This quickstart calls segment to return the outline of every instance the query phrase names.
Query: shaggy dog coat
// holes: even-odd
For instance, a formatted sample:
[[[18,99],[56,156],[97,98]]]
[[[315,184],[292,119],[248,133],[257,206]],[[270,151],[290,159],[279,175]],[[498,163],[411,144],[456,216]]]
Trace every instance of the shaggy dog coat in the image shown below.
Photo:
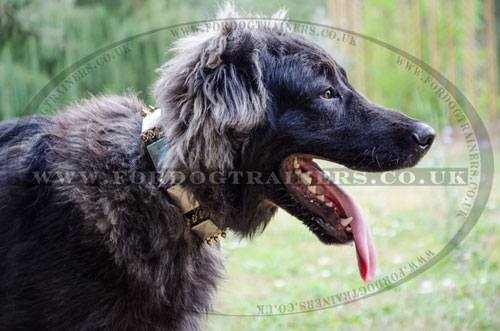
[[[0,330],[199,330],[223,267],[219,244],[209,245],[192,233],[179,208],[166,191],[175,180],[171,170],[186,175],[254,171],[269,174],[280,169],[281,161],[292,153],[310,153],[361,170],[385,170],[414,165],[423,154],[416,146],[409,131],[417,121],[369,102],[349,85],[344,71],[326,52],[303,37],[272,27],[246,28],[230,20],[221,23],[221,29],[201,33],[179,40],[173,50],[177,54],[159,70],[159,77],[153,88],[153,95],[163,111],[161,121],[166,147],[159,173],[152,167],[141,139],[141,110],[147,106],[135,96],[96,96],[79,102],[51,117],[38,116],[0,123]],[[240,235],[251,235],[263,229],[279,205],[301,220],[326,243],[344,243],[353,239],[346,234],[328,235],[318,226],[318,216],[295,199],[283,185],[234,183],[187,182],[182,187],[192,193],[220,230],[227,228]],[[323,84],[333,84],[338,93],[319,98]],[[229,8],[220,17],[237,17]]]

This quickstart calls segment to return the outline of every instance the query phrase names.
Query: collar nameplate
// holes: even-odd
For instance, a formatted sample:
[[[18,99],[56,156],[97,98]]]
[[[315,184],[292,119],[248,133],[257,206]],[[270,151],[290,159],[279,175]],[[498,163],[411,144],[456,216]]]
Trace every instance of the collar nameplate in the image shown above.
[[[160,163],[161,158],[164,154],[166,151],[166,144],[164,140],[165,139],[159,139],[159,140],[147,146],[147,150],[150,158],[157,172],[160,167],[159,163]]]

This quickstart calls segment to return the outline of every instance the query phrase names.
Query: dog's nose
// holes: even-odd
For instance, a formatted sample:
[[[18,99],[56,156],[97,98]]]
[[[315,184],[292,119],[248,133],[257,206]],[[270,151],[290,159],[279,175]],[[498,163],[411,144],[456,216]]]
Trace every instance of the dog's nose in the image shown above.
[[[432,144],[436,135],[436,133],[434,129],[430,126],[423,122],[416,122],[416,124],[414,124],[413,129],[412,135],[415,141],[420,147],[424,149],[428,149]]]

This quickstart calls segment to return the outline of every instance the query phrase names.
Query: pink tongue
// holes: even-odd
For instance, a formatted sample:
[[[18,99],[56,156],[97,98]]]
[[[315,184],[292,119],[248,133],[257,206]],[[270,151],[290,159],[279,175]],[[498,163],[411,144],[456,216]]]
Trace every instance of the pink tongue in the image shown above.
[[[325,196],[334,197],[340,205],[348,217],[354,217],[350,224],[353,233],[357,256],[359,270],[363,280],[367,283],[373,280],[376,270],[376,253],[374,243],[371,234],[370,229],[363,211],[354,198],[346,191],[341,187],[337,185],[329,178],[325,178],[319,169],[322,169],[311,159],[299,159],[301,167],[304,171],[309,171],[313,178],[314,182],[319,184],[326,191]]]
[[[367,222],[364,213],[359,205],[349,193],[339,186],[333,183],[324,186],[338,201],[348,217],[351,216],[353,219],[350,224],[352,229],[357,253],[358,266],[362,279],[367,283],[373,280],[376,270],[376,253],[375,248],[368,223]]]

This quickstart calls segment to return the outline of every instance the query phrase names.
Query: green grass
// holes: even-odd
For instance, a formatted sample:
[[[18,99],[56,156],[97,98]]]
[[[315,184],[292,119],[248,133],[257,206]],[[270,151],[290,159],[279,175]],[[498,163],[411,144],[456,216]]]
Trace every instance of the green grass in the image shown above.
[[[431,269],[412,280],[386,292],[364,300],[334,308],[295,315],[277,316],[242,317],[209,315],[208,320],[210,330],[252,329],[256,330],[355,329],[395,330],[402,329],[428,329],[451,330],[474,329],[499,329],[500,317],[497,313],[500,308],[500,273],[499,269],[500,248],[500,194],[494,190],[485,212],[461,245]],[[297,220],[281,211],[272,221],[264,233],[253,240],[240,240],[231,233],[222,245],[228,257],[226,279],[220,286],[213,306],[216,311],[229,314],[259,314],[258,305],[278,305],[321,298],[364,286],[357,269],[354,247],[348,246],[324,246]],[[464,190],[448,187],[349,187],[348,189],[362,205],[370,221],[379,259],[376,279],[395,272],[403,265],[415,260],[429,249],[436,253],[448,242],[462,224],[453,217]],[[452,147],[446,146],[439,141],[427,161],[440,165],[458,161],[464,156],[459,154],[460,142],[456,140]],[[497,177],[494,187],[498,187],[500,181]]]

